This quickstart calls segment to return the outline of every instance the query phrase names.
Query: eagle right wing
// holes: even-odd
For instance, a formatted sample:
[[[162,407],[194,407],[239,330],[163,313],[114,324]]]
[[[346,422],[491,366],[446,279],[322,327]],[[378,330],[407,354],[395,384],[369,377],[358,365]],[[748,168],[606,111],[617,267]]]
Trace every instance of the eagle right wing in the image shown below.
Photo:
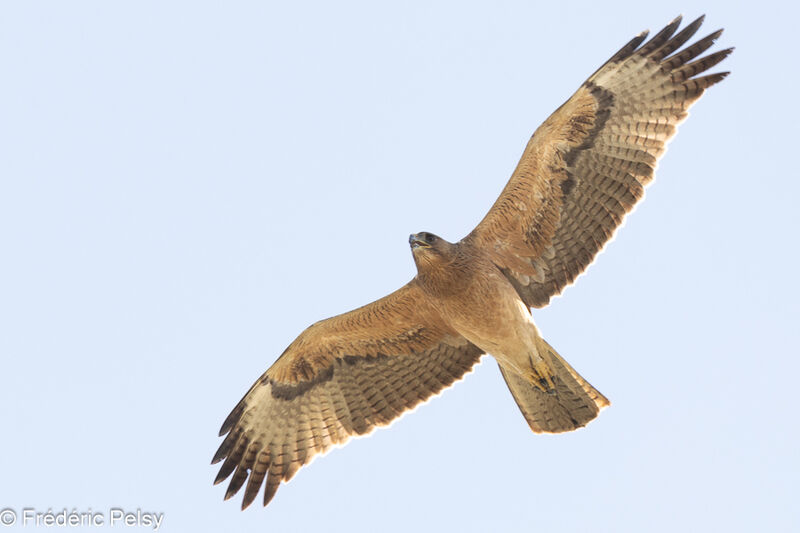
[[[215,482],[219,483],[233,474],[224,499],[230,498],[247,482],[241,508],[248,507],[264,484],[264,506],[270,501],[282,481],[287,481],[316,455],[357,435],[366,434],[376,427],[385,425],[459,379],[478,362],[483,352],[445,325],[414,280],[382,299],[350,312],[316,323],[303,332],[251,388],[223,423],[219,436],[227,434],[211,464],[224,460]]]
[[[534,133],[514,173],[498,199],[480,224],[465,239],[488,251],[529,307],[543,307],[586,269],[643,195],[645,186],[652,181],[658,160],[679,124],[688,116],[688,109],[708,88],[722,80],[728,72],[699,76],[729,55],[732,49],[722,50],[695,60],[722,34],[720,30],[679,51],[701,26],[702,16],[675,35],[681,21],[679,17],[648,41],[646,31],[630,41],[584,83],[572,97],[549,117]]]

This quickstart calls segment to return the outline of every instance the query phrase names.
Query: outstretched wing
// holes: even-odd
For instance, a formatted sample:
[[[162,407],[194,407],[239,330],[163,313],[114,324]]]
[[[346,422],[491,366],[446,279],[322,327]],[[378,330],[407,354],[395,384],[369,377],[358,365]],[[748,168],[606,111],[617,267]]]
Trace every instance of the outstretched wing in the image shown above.
[[[465,238],[493,253],[495,262],[503,271],[529,306],[542,307],[587,268],[621,223],[624,217],[643,196],[644,188],[653,178],[658,158],[664,153],[666,144],[675,133],[677,125],[687,117],[689,107],[710,87],[723,79],[728,72],[698,76],[724,59],[733,49],[728,49],[695,59],[712,45],[722,32],[718,31],[678,51],[696,32],[702,23],[702,16],[675,35],[681,21],[679,17],[646,43],[647,31],[635,37],[585,82],[575,94],[543,123],[533,135],[511,179],[483,221]]]
[[[446,326],[413,280],[401,289],[373,303],[345,314],[316,323],[303,332],[252,387],[223,423],[219,436],[227,434],[211,464],[224,460],[214,484],[219,483],[234,473],[224,499],[231,498],[247,481],[242,506],[243,510],[253,501],[265,479],[264,506],[272,499],[281,481],[287,481],[316,455],[357,435],[368,433],[375,427],[384,425],[459,379],[481,358],[482,351]]]

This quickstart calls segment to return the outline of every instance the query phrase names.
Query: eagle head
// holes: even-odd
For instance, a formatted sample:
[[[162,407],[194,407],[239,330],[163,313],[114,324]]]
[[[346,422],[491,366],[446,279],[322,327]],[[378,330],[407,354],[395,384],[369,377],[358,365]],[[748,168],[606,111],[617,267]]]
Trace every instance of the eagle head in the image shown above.
[[[409,242],[414,259],[420,270],[424,265],[429,267],[431,266],[449,263],[452,258],[454,245],[432,233],[425,232],[409,235]]]

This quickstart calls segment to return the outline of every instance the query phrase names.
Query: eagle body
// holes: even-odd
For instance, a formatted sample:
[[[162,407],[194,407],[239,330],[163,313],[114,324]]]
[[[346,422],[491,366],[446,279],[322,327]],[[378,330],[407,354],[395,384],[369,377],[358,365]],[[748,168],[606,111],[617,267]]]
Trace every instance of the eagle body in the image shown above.
[[[537,362],[542,362],[537,341],[539,334],[532,320],[530,311],[509,281],[493,263],[490,256],[467,241],[451,244],[436,236],[432,247],[436,252],[423,248],[414,248],[414,257],[418,270],[416,280],[422,290],[429,298],[445,323],[459,334],[486,353],[490,353],[504,366],[524,375],[532,357]],[[435,253],[437,257],[431,260],[426,257]]]
[[[465,237],[454,244],[426,231],[408,238],[418,275],[398,290],[361,308],[315,323],[300,334],[255,383],[223,422],[219,436],[225,436],[211,463],[222,462],[215,483],[231,478],[225,496],[226,500],[244,488],[243,509],[252,503],[263,486],[263,504],[270,503],[279,487],[316,456],[394,420],[462,378],[486,353],[491,354],[523,415],[533,432],[560,433],[587,425],[610,402],[574,370],[540,335],[532,320],[530,309],[543,307],[584,272],[644,194],[644,189],[653,179],[656,165],[689,109],[705,90],[723,79],[728,73],[705,73],[731,53],[731,48],[703,55],[721,34],[722,29],[687,45],[702,24],[703,16],[680,29],[680,16],[647,41],[647,31],[635,36],[582,84],[577,91],[535,131],[508,183],[481,222]]]

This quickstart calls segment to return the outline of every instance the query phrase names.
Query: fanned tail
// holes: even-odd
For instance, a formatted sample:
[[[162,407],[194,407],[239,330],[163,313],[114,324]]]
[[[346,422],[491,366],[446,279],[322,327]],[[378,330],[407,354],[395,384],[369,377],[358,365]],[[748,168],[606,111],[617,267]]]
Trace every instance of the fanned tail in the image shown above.
[[[546,392],[534,368],[527,376],[522,376],[513,369],[498,362],[502,374],[515,400],[532,430],[537,433],[558,433],[571,431],[584,426],[597,417],[600,411],[611,403],[601,393],[585,380],[545,341],[541,340],[540,356],[544,359],[551,371],[549,378],[553,386]]]

